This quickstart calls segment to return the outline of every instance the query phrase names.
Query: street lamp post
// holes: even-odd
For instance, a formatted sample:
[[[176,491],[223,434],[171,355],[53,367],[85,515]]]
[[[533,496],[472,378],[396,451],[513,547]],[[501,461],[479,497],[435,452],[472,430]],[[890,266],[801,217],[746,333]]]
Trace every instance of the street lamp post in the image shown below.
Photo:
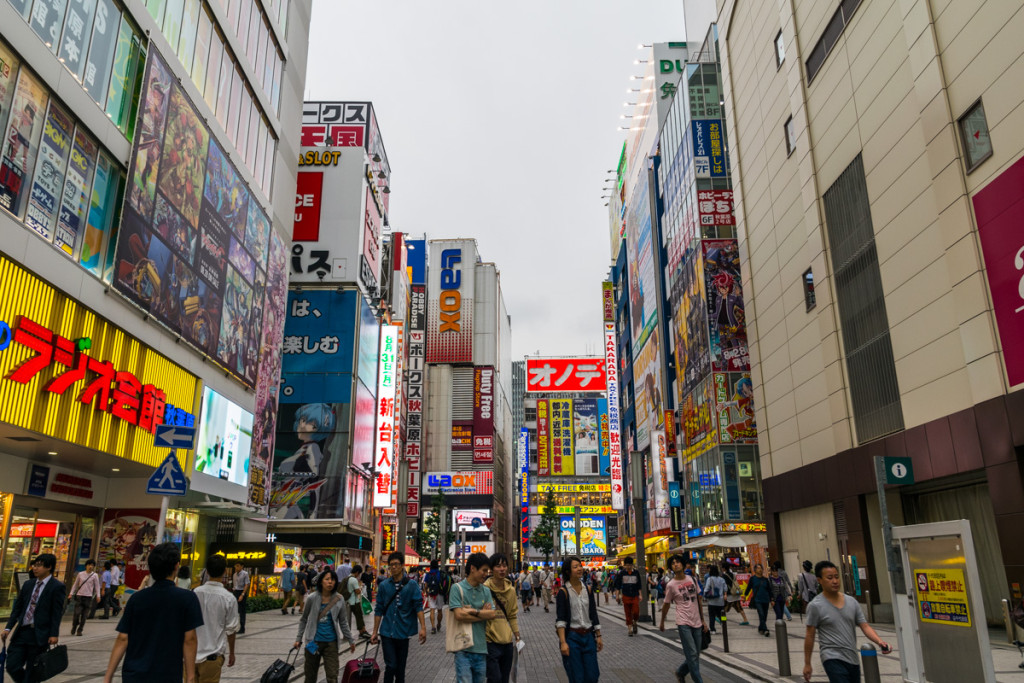
[[[638,621],[643,622],[653,621],[648,612],[649,590],[647,584],[647,576],[644,537],[644,527],[643,518],[645,513],[642,483],[644,479],[643,468],[644,453],[634,450],[630,455],[630,489],[634,512],[634,531],[636,564],[639,576],[641,595]]]

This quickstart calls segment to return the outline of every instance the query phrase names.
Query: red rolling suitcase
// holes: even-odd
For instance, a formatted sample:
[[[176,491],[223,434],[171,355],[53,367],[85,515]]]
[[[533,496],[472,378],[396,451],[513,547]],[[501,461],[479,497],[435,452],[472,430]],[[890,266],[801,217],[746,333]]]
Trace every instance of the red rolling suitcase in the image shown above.
[[[342,676],[342,683],[376,683],[380,679],[381,671],[376,659],[379,652],[379,642],[376,649],[374,658],[368,658],[367,656],[370,643],[367,641],[363,657],[352,660],[346,663]]]

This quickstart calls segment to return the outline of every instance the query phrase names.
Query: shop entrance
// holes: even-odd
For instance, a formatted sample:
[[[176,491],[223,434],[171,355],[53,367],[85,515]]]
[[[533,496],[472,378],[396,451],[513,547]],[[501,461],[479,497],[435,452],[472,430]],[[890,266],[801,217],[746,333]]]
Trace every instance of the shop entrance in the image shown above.
[[[44,509],[18,504],[22,500],[16,500],[11,510],[6,528],[0,527],[3,542],[0,548],[0,618],[9,616],[21,584],[30,577],[28,572],[32,559],[42,553],[52,553],[58,558],[54,575],[59,580],[68,585],[77,571],[84,568],[84,563],[93,551],[96,528],[96,510],[81,512],[70,509],[77,506],[59,506],[65,509]]]

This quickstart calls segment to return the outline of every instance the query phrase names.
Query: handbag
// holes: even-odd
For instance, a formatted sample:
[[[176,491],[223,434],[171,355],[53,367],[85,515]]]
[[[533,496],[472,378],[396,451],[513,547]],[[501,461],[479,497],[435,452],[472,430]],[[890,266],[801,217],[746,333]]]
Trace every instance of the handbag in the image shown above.
[[[298,649],[293,647],[288,652],[294,654],[289,662],[288,655],[284,659],[277,659],[263,674],[260,679],[260,683],[287,683],[291,675],[295,668],[295,664],[298,654]]]
[[[449,609],[446,619],[447,622],[446,627],[445,646],[446,652],[452,653],[465,650],[473,645],[472,623],[461,621],[456,618],[454,609]],[[464,600],[464,594],[461,586],[455,586],[459,589],[460,595],[460,605]]]
[[[371,602],[364,596],[361,600],[361,610],[364,615],[370,615],[373,611],[373,606]]]
[[[712,635],[708,629],[702,629],[702,639],[700,647],[701,651],[708,649],[711,644],[712,640]]]
[[[56,645],[37,656],[33,664],[30,679],[35,683],[47,680],[65,671],[68,667],[68,662],[67,647],[64,645]]]

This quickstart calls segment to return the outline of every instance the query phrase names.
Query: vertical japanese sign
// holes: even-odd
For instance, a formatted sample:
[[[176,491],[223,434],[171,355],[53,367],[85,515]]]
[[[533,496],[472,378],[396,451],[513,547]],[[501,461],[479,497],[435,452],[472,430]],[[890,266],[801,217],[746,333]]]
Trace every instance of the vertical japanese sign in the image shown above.
[[[427,335],[428,343],[426,362],[431,363],[449,363],[472,362],[473,350],[474,274],[476,255],[475,243],[471,240],[440,240],[431,242],[429,276],[430,280],[428,289],[432,298],[428,305]]]
[[[494,392],[494,367],[474,367],[474,411],[473,434],[473,464],[489,464],[494,462],[493,444],[494,436],[494,419],[493,414]]]
[[[605,322],[605,365],[607,381],[607,396],[609,451],[612,503],[612,507],[617,510],[625,510],[623,485],[622,456],[621,436],[620,430],[617,343],[616,338],[616,328],[614,322]]]
[[[613,283],[609,281],[602,282],[602,290],[603,312],[605,322],[614,322],[615,309],[614,292]]]
[[[373,496],[373,507],[386,508],[391,505],[395,462],[394,455],[394,431],[397,364],[398,328],[393,325],[384,325],[381,329],[380,347],[378,367],[377,403],[378,407],[374,454],[374,462],[375,478]]]
[[[518,439],[518,462],[520,477],[521,537],[521,547],[526,549],[529,539],[529,489],[528,485],[529,465],[529,428],[522,427]]]
[[[607,399],[603,398],[598,400],[599,424],[599,437],[600,441],[599,456],[599,474],[602,476],[610,476],[611,471],[610,458],[610,438],[609,423],[608,404]]]
[[[293,241],[319,241],[320,235],[321,205],[324,175],[322,171],[306,171],[297,173],[296,199],[294,212]]]
[[[537,429],[538,451],[538,476],[546,476],[550,475],[549,443],[549,409],[548,400],[542,399],[537,401]]]
[[[553,399],[549,401],[550,409],[550,436],[551,458],[551,475],[575,475],[574,446],[573,417],[573,401],[568,399]]]
[[[386,511],[386,514],[397,514],[398,494],[398,486],[408,486],[408,476],[405,482],[398,481],[398,461],[404,452],[403,436],[404,412],[404,392],[402,379],[404,375],[405,359],[405,331],[403,322],[395,321],[397,332],[394,411],[393,450],[394,474],[392,478],[392,499],[391,508],[394,512]]]
[[[407,494],[407,516],[418,517],[419,511],[423,425],[425,356],[426,298],[424,285],[412,285],[410,295],[409,336],[407,365],[405,381],[406,411],[406,428],[405,455],[408,462],[409,479]]]
[[[735,225],[733,190],[699,190],[697,194],[697,201],[699,221],[701,226],[728,226]]]
[[[722,122],[718,119],[696,119],[691,122],[694,152],[695,174],[697,178],[726,177],[726,167],[722,135]]]

